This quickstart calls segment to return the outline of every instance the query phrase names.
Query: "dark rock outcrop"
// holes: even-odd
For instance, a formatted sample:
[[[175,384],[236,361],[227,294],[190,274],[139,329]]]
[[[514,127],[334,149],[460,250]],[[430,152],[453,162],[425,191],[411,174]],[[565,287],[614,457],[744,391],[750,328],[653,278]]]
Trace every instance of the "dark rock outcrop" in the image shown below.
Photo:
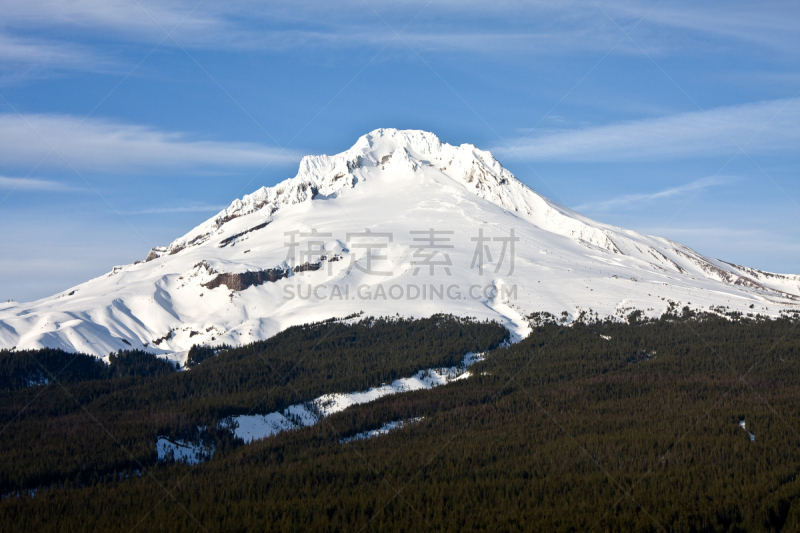
[[[268,221],[261,224],[255,226],[249,229],[226,238],[221,241],[218,246],[220,248],[224,247],[234,242],[236,239],[254,231],[262,229],[268,225],[271,221]]]
[[[241,291],[255,285],[260,285],[267,282],[275,282],[288,276],[290,269],[285,269],[278,268],[251,272],[237,273],[220,273],[211,281],[202,286],[211,289],[224,285],[230,290],[235,291]]]
[[[319,270],[322,266],[322,261],[314,263],[305,263],[292,268],[278,268],[240,273],[220,273],[214,279],[202,285],[210,290],[225,285],[230,291],[242,291],[252,286],[257,286],[269,282],[275,282],[281,279],[288,277],[292,272],[297,273]],[[339,255],[331,257],[330,261],[336,261],[340,259]]]

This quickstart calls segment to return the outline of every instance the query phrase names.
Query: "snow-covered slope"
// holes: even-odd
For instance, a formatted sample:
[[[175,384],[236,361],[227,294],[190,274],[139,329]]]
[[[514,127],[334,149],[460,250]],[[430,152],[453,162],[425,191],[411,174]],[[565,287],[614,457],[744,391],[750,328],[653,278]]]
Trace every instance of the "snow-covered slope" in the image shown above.
[[[522,184],[489,153],[470,145],[450,146],[429,132],[380,129],[361,137],[351,149],[334,156],[305,156],[296,177],[233,201],[230,207],[168,245],[152,249],[145,261],[117,267],[107,274],[35,303],[0,303],[0,348],[58,347],[103,356],[118,349],[142,348],[177,359],[193,344],[242,344],[271,336],[292,325],[350,314],[422,316],[443,312],[499,320],[520,337],[528,332],[527,316],[534,312],[568,313],[568,321],[584,312],[621,317],[638,308],[651,317],[663,313],[671,301],[697,309],[722,306],[736,311],[774,315],[800,304],[800,276],[773,274],[708,258],[680,244],[595,222],[551,201]]]

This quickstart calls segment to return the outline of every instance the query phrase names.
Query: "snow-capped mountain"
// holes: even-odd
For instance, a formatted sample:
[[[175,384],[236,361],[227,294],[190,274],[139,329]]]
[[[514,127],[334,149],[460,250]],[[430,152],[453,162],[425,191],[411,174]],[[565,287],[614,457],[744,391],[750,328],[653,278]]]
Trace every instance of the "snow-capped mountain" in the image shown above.
[[[145,260],[114,268],[110,273],[34,303],[0,303],[0,348],[56,347],[103,356],[118,349],[142,348],[177,359],[194,344],[242,344],[269,337],[292,325],[352,314],[422,316],[443,312],[499,320],[520,337],[528,332],[528,316],[535,312],[566,313],[567,322],[589,311],[593,315],[623,317],[635,309],[656,317],[672,305],[774,315],[800,305],[800,276],[769,273],[705,257],[679,243],[599,223],[546,199],[519,181],[490,154],[471,145],[450,146],[428,132],[378,129],[360,138],[352,148],[334,156],[307,156],[301,162],[298,175],[275,186],[255,191],[168,245],[152,249]]]

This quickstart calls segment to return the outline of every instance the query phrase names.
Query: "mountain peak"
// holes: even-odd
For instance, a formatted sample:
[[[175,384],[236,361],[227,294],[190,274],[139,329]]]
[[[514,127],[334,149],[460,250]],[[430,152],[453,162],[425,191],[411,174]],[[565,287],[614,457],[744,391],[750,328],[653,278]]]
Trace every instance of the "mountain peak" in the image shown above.
[[[190,247],[205,243],[214,232],[233,219],[258,211],[268,218],[283,206],[301,203],[312,200],[320,194],[327,198],[384,173],[386,179],[400,179],[415,172],[422,166],[435,168],[472,192],[510,211],[520,211],[520,205],[528,203],[523,199],[513,197],[521,191],[533,192],[520,182],[495,159],[490,152],[480,150],[470,144],[455,146],[443,142],[433,133],[420,130],[400,130],[392,128],[379,128],[359,138],[350,149],[335,155],[310,155],[302,157],[297,175],[270,187],[263,186],[254,192],[233,201],[229,207],[166,246],[155,247],[148,254],[147,261],[166,255],[172,255]],[[512,183],[513,187],[504,191],[499,190]],[[531,212],[527,206],[522,210]]]
[[[381,150],[403,148],[410,152],[425,156],[440,153],[444,143],[433,133],[420,130],[400,130],[392,128],[379,128],[359,138],[351,150],[360,150],[366,153],[374,153],[379,154]]]

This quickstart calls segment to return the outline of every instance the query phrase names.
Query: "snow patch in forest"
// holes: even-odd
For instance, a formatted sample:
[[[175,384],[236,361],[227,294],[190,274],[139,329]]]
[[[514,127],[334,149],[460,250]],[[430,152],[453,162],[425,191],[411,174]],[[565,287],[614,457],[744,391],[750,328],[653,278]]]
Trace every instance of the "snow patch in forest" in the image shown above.
[[[340,443],[345,444],[354,441],[367,439],[386,434],[393,430],[402,428],[402,427],[422,421],[424,417],[417,417],[411,419],[388,422],[377,429],[359,433],[351,437],[345,438],[340,440]]]
[[[177,462],[184,462],[191,465],[197,464],[208,459],[213,455],[214,449],[213,445],[207,446],[176,439],[170,439],[166,437],[159,437],[156,444],[156,448],[159,461],[166,461],[173,460]]]
[[[486,354],[469,352],[465,356],[460,364],[453,367],[428,369],[420,371],[410,377],[396,380],[390,384],[383,384],[365,391],[346,393],[332,393],[321,396],[308,403],[293,405],[281,412],[275,412],[265,415],[244,415],[232,417],[235,435],[247,442],[266,438],[283,431],[310,426],[324,418],[352,406],[371,402],[388,395],[411,391],[429,389],[468,377],[467,367],[484,359]]]

